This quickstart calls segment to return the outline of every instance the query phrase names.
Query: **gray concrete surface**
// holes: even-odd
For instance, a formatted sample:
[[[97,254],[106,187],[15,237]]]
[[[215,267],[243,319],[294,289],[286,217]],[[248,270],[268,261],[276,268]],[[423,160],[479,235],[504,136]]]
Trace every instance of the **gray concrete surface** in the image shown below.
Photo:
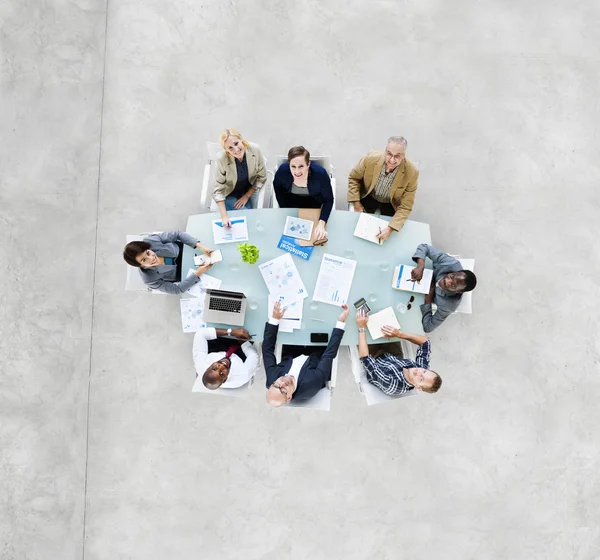
[[[195,1],[8,0],[0,5],[1,86],[0,223],[5,265],[1,277],[0,556],[3,560],[230,559],[594,559],[600,557],[597,404],[600,397],[598,374],[599,178],[597,132],[599,128],[600,6],[593,2],[391,1]],[[437,247],[476,258],[480,284],[474,296],[474,315],[453,317],[433,335],[433,366],[445,379],[441,393],[366,409],[343,358],[332,413],[267,409],[260,384],[247,403],[192,393],[191,336],[180,332],[177,299],[125,293],[121,250],[125,233],[184,227],[188,214],[197,212],[206,142],[230,125],[261,145],[270,161],[294,143],[332,155],[338,179],[338,209],[344,206],[346,173],[366,150],[382,147],[388,135],[401,134],[409,139],[409,157],[421,163],[421,182],[412,218],[430,222]]]

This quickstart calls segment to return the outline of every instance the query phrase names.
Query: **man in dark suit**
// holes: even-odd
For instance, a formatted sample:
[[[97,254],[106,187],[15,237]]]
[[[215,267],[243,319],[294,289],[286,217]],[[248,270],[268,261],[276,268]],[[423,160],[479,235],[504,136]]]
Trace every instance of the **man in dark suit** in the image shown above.
[[[282,356],[282,360],[278,365],[274,353],[276,342],[279,322],[284,316],[285,308],[281,309],[281,305],[278,300],[273,309],[271,317],[265,326],[264,338],[262,348],[263,360],[266,372],[267,402],[274,407],[278,407],[293,400],[298,401],[306,401],[314,397],[321,388],[325,387],[331,376],[332,363],[337,354],[340,343],[344,333],[346,319],[349,312],[348,306],[344,304],[336,326],[333,330],[328,344],[324,351],[319,351],[317,346],[309,354],[303,353],[297,356],[289,355]]]

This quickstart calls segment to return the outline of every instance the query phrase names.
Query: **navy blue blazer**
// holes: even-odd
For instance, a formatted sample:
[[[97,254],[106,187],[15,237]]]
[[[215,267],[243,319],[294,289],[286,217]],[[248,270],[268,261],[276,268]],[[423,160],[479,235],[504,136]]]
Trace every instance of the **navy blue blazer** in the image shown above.
[[[296,389],[291,398],[296,402],[309,400],[316,395],[318,391],[324,387],[331,377],[332,363],[337,353],[345,330],[334,328],[328,344],[322,355],[316,352],[312,352],[302,367],[298,376]],[[281,363],[277,364],[274,352],[277,337],[278,327],[266,322],[262,350],[263,361],[266,372],[266,387],[269,388],[278,378],[287,374],[291,368],[293,360],[291,357],[283,359]]]
[[[307,207],[321,207],[320,219],[327,222],[333,207],[334,197],[329,175],[323,167],[317,164],[311,162],[309,169],[307,186],[310,197],[316,202]],[[273,182],[273,186],[278,203],[281,208],[293,208],[298,207],[296,201],[299,195],[293,195],[291,192],[293,181],[293,176],[290,170],[289,162],[284,162],[276,171]]]

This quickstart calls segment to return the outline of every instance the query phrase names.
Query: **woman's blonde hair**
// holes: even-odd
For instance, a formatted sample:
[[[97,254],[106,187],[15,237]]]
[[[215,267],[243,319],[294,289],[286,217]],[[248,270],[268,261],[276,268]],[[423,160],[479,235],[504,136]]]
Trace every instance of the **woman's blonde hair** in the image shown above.
[[[234,129],[230,128],[231,129],[225,129],[221,134],[220,138],[220,142],[221,146],[230,157],[232,155],[228,153],[225,147],[225,143],[229,137],[233,136],[239,138],[246,149],[249,147],[249,143],[243,138],[240,132]]]

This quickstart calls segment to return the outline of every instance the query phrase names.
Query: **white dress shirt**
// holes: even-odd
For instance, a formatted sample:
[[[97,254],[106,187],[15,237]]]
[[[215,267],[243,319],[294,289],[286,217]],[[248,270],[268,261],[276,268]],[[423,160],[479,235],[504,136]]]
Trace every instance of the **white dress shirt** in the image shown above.
[[[258,365],[258,355],[252,344],[247,341],[241,344],[241,348],[246,356],[246,360],[244,363],[235,353],[230,356],[231,364],[228,379],[220,386],[223,388],[237,388],[247,384],[254,375]],[[208,340],[213,340],[217,338],[216,328],[204,328],[196,332],[193,345],[193,356],[196,372],[200,378],[211,364],[227,356],[225,351],[208,353]],[[240,343],[234,339],[229,339],[232,345]]]
[[[295,386],[297,387],[298,378],[302,367],[306,361],[310,357],[306,355],[300,355],[293,359],[291,368],[286,375],[294,377]],[[281,320],[271,317],[268,322],[273,325],[278,326],[280,321]],[[345,322],[337,321],[335,328],[345,330]]]

